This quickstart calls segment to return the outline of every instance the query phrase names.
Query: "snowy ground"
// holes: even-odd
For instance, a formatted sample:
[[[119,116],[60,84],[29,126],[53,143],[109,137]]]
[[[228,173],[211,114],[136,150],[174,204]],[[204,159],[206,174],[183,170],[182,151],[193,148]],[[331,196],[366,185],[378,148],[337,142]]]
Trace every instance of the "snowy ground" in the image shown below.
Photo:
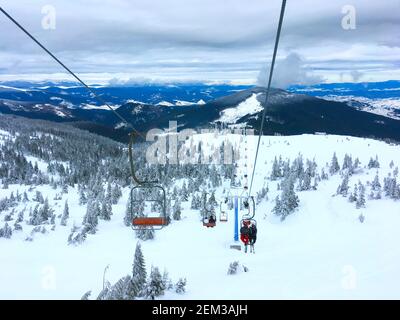
[[[258,236],[255,255],[228,248],[233,242],[233,216],[230,212],[228,222],[220,223],[213,229],[202,228],[198,213],[189,209],[190,203],[183,203],[183,219],[157,232],[155,240],[143,242],[142,247],[147,267],[156,266],[166,268],[174,281],[181,277],[187,277],[187,294],[181,295],[169,292],[162,298],[169,299],[304,299],[400,299],[400,250],[398,244],[400,240],[400,203],[389,199],[367,201],[366,209],[357,209],[345,197],[333,196],[342,178],[335,176],[321,182],[317,191],[298,192],[300,208],[283,222],[270,213],[277,193],[276,183],[267,180],[274,157],[281,155],[293,160],[300,151],[305,158],[315,158],[319,170],[329,162],[335,150],[341,165],[345,152],[359,158],[364,167],[372,156],[378,155],[381,166],[379,173],[381,182],[389,171],[389,164],[392,159],[397,166],[400,147],[373,140],[339,136],[302,135],[289,137],[263,137],[256,171],[255,192],[268,182],[270,190],[269,199],[257,207]],[[78,193],[72,189],[58,201],[52,200],[57,190],[46,187],[38,187],[56,208],[56,214],[62,214],[64,200],[68,198],[71,216],[66,227],[60,226],[58,220],[56,231],[44,235],[36,234],[33,242],[24,241],[30,230],[26,225],[23,232],[14,232],[12,240],[0,238],[0,299],[78,299],[87,291],[92,289],[95,297],[103,286],[103,270],[110,265],[105,278],[113,283],[126,274],[130,273],[136,241],[135,234],[131,229],[122,225],[128,193],[127,189],[117,205],[113,206],[114,214],[109,222],[100,220],[98,233],[92,235],[80,246],[67,246],[67,238],[74,221],[80,224],[86,208],[78,205]],[[240,161],[240,172],[250,174],[256,137],[245,138],[231,134],[227,139],[240,145],[242,150],[246,150],[247,160],[243,155]],[[228,264],[236,260],[248,267],[250,272],[242,272],[236,275],[227,275]],[[365,182],[374,178],[377,169],[363,171],[350,179],[351,188],[358,180]],[[11,184],[8,190],[0,189],[1,198],[10,195],[11,191],[22,193],[27,188]],[[207,135],[198,135],[193,138],[209,143],[220,143],[225,137],[214,138]],[[357,219],[361,212],[366,217],[363,224]],[[221,198],[223,187],[216,194]],[[30,199],[36,190],[28,192]],[[3,213],[0,217],[3,226]]]

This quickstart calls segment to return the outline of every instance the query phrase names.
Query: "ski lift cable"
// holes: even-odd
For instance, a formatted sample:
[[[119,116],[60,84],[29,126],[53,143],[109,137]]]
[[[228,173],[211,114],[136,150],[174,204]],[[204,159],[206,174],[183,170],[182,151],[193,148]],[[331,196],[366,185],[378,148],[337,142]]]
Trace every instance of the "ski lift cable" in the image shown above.
[[[134,128],[132,124],[131,124],[120,114],[115,110],[102,98],[90,87],[62,62],[49,50],[40,42],[28,31],[17,21],[7,12],[0,6],[0,11],[12,22],[30,38],[40,47],[53,59],[60,65],[70,74],[81,84],[102,104],[107,106],[116,116],[128,126],[133,129],[135,133],[139,135],[143,138],[145,138],[141,133]]]
[[[266,108],[268,101],[273,73],[276,57],[279,42],[284,15],[286,3],[286,0],[282,0],[282,2],[279,20],[275,41],[274,49],[272,59],[269,76],[267,88],[265,97],[263,105],[263,110],[261,123],[259,133],[256,152],[255,157],[252,174],[251,181],[249,189],[249,194],[251,194],[256,166],[258,155],[261,138],[266,114]]]

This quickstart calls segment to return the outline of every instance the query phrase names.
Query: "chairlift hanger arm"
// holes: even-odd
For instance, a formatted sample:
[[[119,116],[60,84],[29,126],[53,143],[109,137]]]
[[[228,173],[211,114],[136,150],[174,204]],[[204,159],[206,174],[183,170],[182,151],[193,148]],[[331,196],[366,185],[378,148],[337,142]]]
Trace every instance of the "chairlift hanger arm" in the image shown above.
[[[131,132],[130,135],[129,146],[128,150],[130,166],[132,178],[137,185],[139,185],[154,184],[158,182],[159,181],[141,181],[137,176],[135,170],[134,162],[133,157],[133,147],[135,132]]]

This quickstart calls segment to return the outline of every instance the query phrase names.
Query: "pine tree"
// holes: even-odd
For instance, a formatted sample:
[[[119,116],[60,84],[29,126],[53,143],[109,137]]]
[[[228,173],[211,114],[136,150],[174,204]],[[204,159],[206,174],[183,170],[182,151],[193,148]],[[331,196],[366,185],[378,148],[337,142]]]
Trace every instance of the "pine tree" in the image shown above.
[[[124,222],[125,226],[131,226],[132,224],[133,215],[132,214],[132,196],[130,192],[129,197],[127,202],[126,209],[124,218]]]
[[[359,181],[358,188],[358,196],[356,202],[356,208],[358,209],[364,207],[365,207],[366,200],[365,199],[365,189],[364,185],[360,182]]]
[[[275,155],[274,161],[272,167],[271,177],[270,175],[271,180],[276,180],[281,177],[281,171],[280,166],[278,162],[277,158]]]
[[[211,194],[209,200],[208,198],[208,202],[211,206],[215,207],[217,204],[218,206],[218,204],[215,197],[215,192],[214,190]]]
[[[68,194],[68,185],[67,184],[63,184],[62,191],[62,193],[67,194]]]
[[[173,285],[169,277],[169,272],[168,274],[167,270],[164,270],[162,277],[162,287],[164,291],[169,290],[171,290],[173,287]]]
[[[74,225],[71,230],[71,232],[69,236],[68,237],[68,244],[71,245],[76,245],[81,244],[86,240],[87,234],[87,230],[85,227],[81,230],[76,226]]]
[[[350,176],[353,172],[353,166],[352,157],[347,154],[345,154],[343,162],[342,169],[343,171],[347,170],[348,174],[350,174]]]
[[[181,294],[185,293],[186,289],[186,287],[185,289],[187,281],[186,278],[180,278],[176,284],[175,285],[175,292],[179,294]]]
[[[354,171],[359,168],[360,164],[360,161],[358,157],[357,157],[354,162],[353,167],[353,171]]]
[[[36,191],[36,195],[34,199],[32,200],[38,202],[42,204],[44,203],[44,199],[42,193],[40,191]]]
[[[294,177],[287,177],[283,183],[282,187],[282,191],[281,195],[276,198],[275,202],[275,206],[273,209],[273,214],[280,216],[282,221],[298,207],[299,203],[299,199],[294,191]]]
[[[69,209],[68,202],[66,199],[65,203],[63,213],[61,220],[61,222],[60,222],[62,226],[66,226],[67,224],[67,223],[69,216]]]
[[[132,275],[132,279],[133,285],[136,291],[136,295],[138,296],[142,295],[144,287],[145,287],[146,283],[147,274],[145,266],[145,262],[140,243],[138,242],[136,246],[133,264]]]
[[[349,187],[348,185],[349,181],[349,174],[346,172],[340,185],[338,187],[337,192],[338,196],[339,194],[345,197],[347,196]]]
[[[87,206],[86,214],[85,214],[83,222],[88,233],[94,234],[97,230],[98,220],[98,202],[96,201],[90,200],[92,201],[88,201]]]
[[[79,203],[80,205],[84,205],[87,204],[87,200],[88,201],[84,191],[81,188],[79,195]]]
[[[374,160],[371,156],[369,163],[368,162],[368,167],[369,169],[374,168],[379,168],[380,166],[378,159],[378,156],[376,156]]]
[[[112,204],[117,204],[119,200],[122,195],[122,193],[120,187],[119,188],[118,184],[115,184],[113,189],[112,190]]]
[[[239,265],[239,261],[233,261],[235,262],[231,262],[229,266],[227,274],[229,275],[233,275],[237,274],[238,269]]]
[[[7,222],[6,222],[3,228],[0,229],[0,238],[2,237],[8,239],[10,239],[12,235],[12,229],[8,224]]]
[[[176,220],[181,220],[181,205],[180,200],[176,200],[174,204],[173,211],[173,219]]]
[[[106,198],[107,200],[112,202],[113,201],[112,192],[111,183],[109,182],[108,181],[106,193]]]
[[[354,186],[353,192],[350,194],[349,198],[349,202],[356,202],[358,197],[358,188],[356,183]]]
[[[132,284],[131,277],[128,275],[118,280],[109,290],[106,299],[109,300],[133,300],[135,297],[134,292],[131,290],[133,289]]]
[[[154,234],[155,232],[153,228],[152,227],[148,228],[143,228],[139,227],[135,230],[137,238],[144,241],[149,240],[150,240],[154,239]]]
[[[81,298],[81,300],[89,300],[89,298],[92,292],[90,291],[86,292]]]
[[[104,220],[111,220],[111,215],[110,208],[107,204],[106,201],[108,200],[104,199],[101,205],[100,218]]]
[[[16,221],[16,223],[21,223],[23,221],[24,217],[25,209],[27,208],[25,208],[19,212],[18,217]]]
[[[145,289],[145,296],[146,298],[150,298],[153,300],[157,297],[163,295],[164,293],[163,283],[161,274],[159,271],[158,267],[153,267],[152,266],[150,275],[147,283]]]
[[[193,193],[191,202],[191,206],[190,208],[194,210],[194,209],[198,209],[197,200],[195,193],[194,195]]]
[[[188,201],[188,191],[187,189],[186,184],[184,181],[182,188],[180,192],[181,200],[184,201]]]
[[[338,161],[336,154],[337,153],[334,153],[332,158],[331,163],[329,170],[330,174],[332,175],[338,172],[340,169]]]
[[[381,189],[381,185],[379,181],[379,179],[378,172],[377,172],[373,181],[371,185],[371,187],[373,191],[377,191]]]
[[[328,174],[325,172],[324,168],[322,168],[321,171],[321,179],[324,180],[328,180],[329,178]]]

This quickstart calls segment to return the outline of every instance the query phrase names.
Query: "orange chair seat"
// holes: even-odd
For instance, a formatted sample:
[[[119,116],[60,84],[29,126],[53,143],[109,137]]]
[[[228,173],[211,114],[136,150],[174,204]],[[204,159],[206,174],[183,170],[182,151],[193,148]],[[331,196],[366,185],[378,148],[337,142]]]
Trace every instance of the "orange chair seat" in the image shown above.
[[[163,217],[137,217],[132,220],[132,224],[136,226],[159,226],[166,225],[167,223],[166,219]]]

